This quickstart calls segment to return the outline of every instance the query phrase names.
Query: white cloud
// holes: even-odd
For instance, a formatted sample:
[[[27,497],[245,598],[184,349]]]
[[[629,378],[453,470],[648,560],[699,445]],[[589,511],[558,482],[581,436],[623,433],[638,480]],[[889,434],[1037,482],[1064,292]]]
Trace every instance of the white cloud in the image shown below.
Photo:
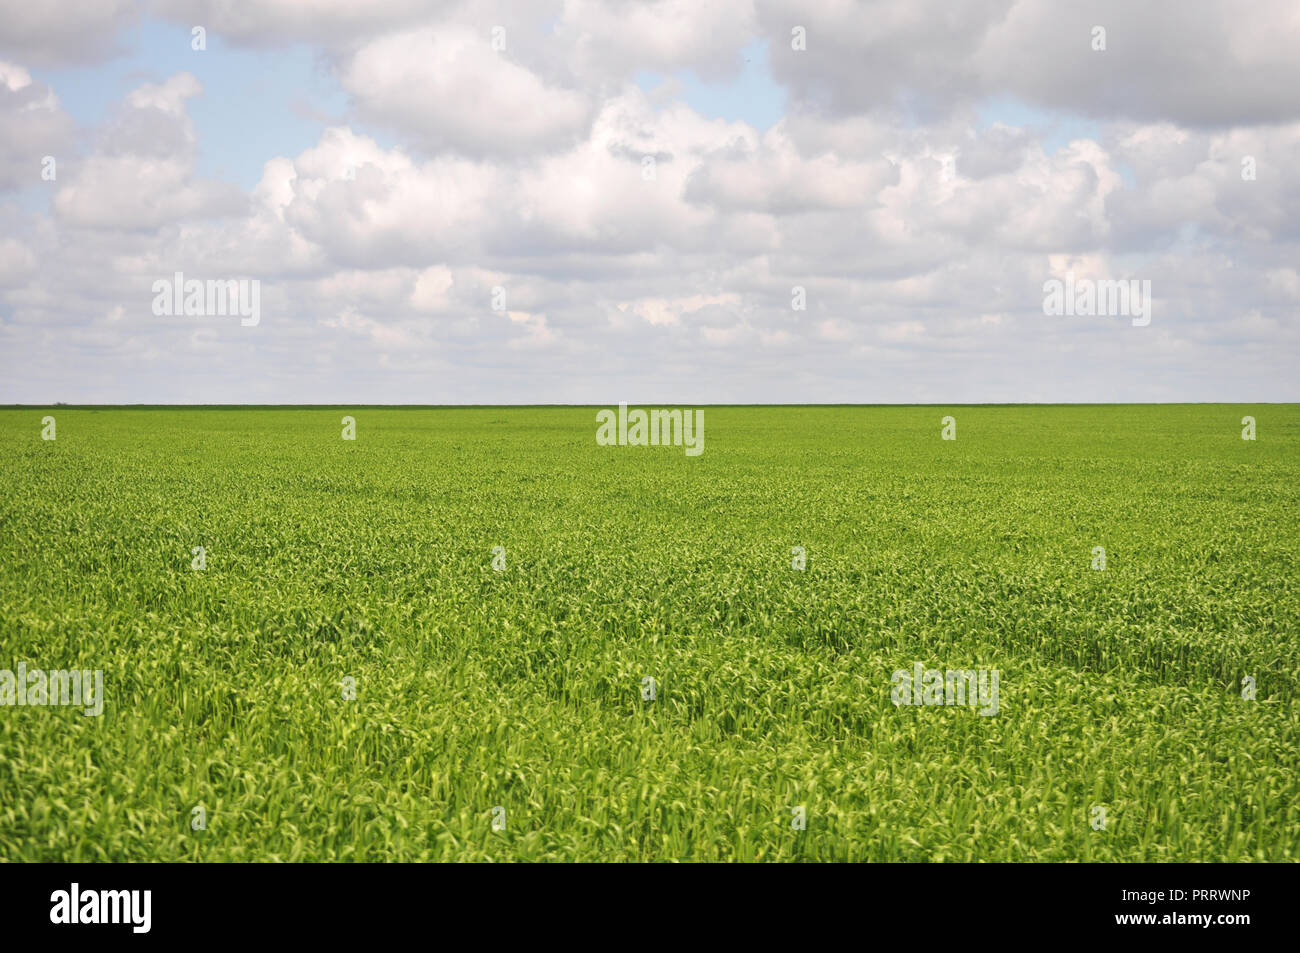
[[[136,0],[61,0],[57,3],[31,2],[27,0],[0,0],[0,55],[15,58],[37,65],[85,64],[101,62],[120,51],[118,33],[120,29],[137,20],[142,4]]]
[[[59,180],[60,186],[54,198],[54,208],[60,219],[71,226],[110,229],[154,229],[186,219],[239,214],[247,205],[235,187],[196,176],[195,171],[196,137],[184,105],[186,100],[202,93],[202,85],[189,73],[179,73],[160,84],[146,84],[131,91],[116,118],[100,133],[102,150],[74,164],[71,174]]]
[[[713,0],[707,4],[684,0],[565,0],[563,15],[554,31],[556,41],[567,46],[575,73],[595,79],[627,79],[636,71],[671,72],[688,67],[708,79],[733,75],[741,65],[739,53],[753,34],[756,26],[752,0]]]
[[[582,133],[592,112],[588,98],[576,92],[547,85],[541,78],[510,59],[509,51],[494,52],[489,33],[448,25],[384,36],[365,45],[343,66],[340,76],[344,88],[354,97],[360,117],[398,130],[428,152],[456,151],[474,155],[525,154],[573,143]]]
[[[49,181],[42,178],[46,156],[54,158],[53,171],[57,177],[59,160],[68,156],[72,145],[72,121],[63,111],[56,95],[47,85],[34,81],[28,70],[16,64],[0,61],[0,190]]]

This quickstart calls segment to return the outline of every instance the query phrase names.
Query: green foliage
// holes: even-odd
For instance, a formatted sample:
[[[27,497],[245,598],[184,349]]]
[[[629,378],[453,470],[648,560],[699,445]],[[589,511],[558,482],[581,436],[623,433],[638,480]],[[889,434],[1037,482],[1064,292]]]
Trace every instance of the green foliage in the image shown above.
[[[1195,406],[707,408],[707,452],[595,445],[595,408],[0,410],[0,666],[104,669],[106,704],[101,718],[70,708],[0,707],[0,860],[1300,860],[1299,599],[1300,407]],[[891,704],[890,673],[918,661],[935,668],[998,668],[1000,713]],[[57,441],[39,439],[43,414],[57,416]],[[952,413],[960,439],[940,440],[940,417]],[[1258,418],[1259,440],[1242,441],[1240,418]],[[340,440],[342,415],[356,416],[357,440]],[[1106,830],[1089,827],[1091,806],[1106,806]],[[791,547],[807,547],[807,570],[791,569]],[[207,830],[190,830],[193,806],[207,808]],[[1090,570],[1092,547],[1106,547],[1106,571]],[[206,547],[206,571],[191,570],[192,547]],[[793,806],[806,806],[807,830],[791,829]],[[506,571],[490,566],[495,545],[506,548]],[[641,700],[644,677],[657,680],[656,700]],[[1245,675],[1257,680],[1256,701],[1240,695]],[[495,805],[507,809],[505,830],[491,829]]]

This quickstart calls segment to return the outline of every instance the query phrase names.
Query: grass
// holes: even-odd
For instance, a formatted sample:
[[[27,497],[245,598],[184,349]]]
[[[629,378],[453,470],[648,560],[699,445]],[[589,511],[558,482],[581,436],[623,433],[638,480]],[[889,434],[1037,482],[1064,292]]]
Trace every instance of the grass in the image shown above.
[[[0,668],[103,669],[106,703],[100,718],[69,707],[0,707],[0,860],[729,860],[1292,861],[1300,859],[1299,600],[1300,406],[1183,406],[706,408],[706,452],[595,445],[595,408],[0,409]],[[890,674],[920,661],[928,667],[999,669],[1001,702],[995,717],[956,707],[895,707]],[[940,440],[940,417],[956,416],[958,440]],[[1242,415],[1257,417],[1258,440],[1241,440]],[[357,440],[340,440],[342,415],[356,416]],[[57,417],[57,440],[40,440],[45,414]],[[1106,547],[1106,571],[1090,569],[1094,546]],[[806,547],[806,570],[792,570],[792,546]],[[192,547],[206,547],[206,570],[191,569]],[[505,547],[506,570],[492,570],[492,547]],[[190,829],[196,805],[206,809],[206,830]],[[1090,825],[1093,806],[1106,807],[1105,830]],[[1257,698],[1242,698],[1242,677],[1256,678]],[[642,700],[643,678],[656,679],[656,699]],[[791,826],[797,805],[806,808],[806,831]]]

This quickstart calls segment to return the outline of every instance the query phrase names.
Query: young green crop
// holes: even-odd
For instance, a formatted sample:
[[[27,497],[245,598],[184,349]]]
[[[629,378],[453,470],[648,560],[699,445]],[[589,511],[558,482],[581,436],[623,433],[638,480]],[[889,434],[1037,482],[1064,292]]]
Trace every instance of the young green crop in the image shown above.
[[[1300,407],[1197,405],[1028,407],[708,407],[706,451],[596,444],[596,408],[4,409],[0,423],[0,667],[103,670],[103,715],[68,707],[0,705],[0,860],[1300,860],[1300,597]],[[891,703],[891,672],[924,666],[1000,671],[998,713]],[[1244,414],[1258,419],[1258,440],[1240,439]],[[956,417],[958,440],[941,440],[940,418]],[[57,418],[57,439],[41,440],[43,416]],[[355,417],[356,440],[341,440],[342,416]],[[806,568],[792,569],[792,548],[805,547]],[[1094,547],[1105,547],[1106,569],[1092,569]]]

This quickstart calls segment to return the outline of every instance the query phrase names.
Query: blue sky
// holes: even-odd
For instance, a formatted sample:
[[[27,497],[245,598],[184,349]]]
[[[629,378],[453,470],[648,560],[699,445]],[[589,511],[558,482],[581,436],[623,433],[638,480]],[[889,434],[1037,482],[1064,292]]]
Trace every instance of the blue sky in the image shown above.
[[[264,160],[273,155],[294,156],[314,143],[327,123],[346,119],[348,100],[314,49],[302,42],[269,51],[231,45],[218,34],[207,35],[205,52],[192,50],[190,28],[146,17],[137,27],[126,27],[119,37],[126,54],[103,65],[33,69],[33,75],[56,89],[66,111],[87,131],[104,121],[114,105],[141,82],[160,82],[183,70],[194,74],[204,85],[204,93],[190,104],[189,112],[199,134],[199,171],[204,175],[227,180],[249,190],[260,180]]]
[[[730,80],[704,81],[691,69],[678,70],[670,76],[682,84],[677,97],[703,116],[709,118],[744,121],[764,132],[779,121],[786,112],[786,92],[772,77],[769,66],[768,41],[756,40],[741,50],[742,66],[737,76]],[[643,72],[636,75],[636,83],[648,93],[671,78],[663,73]]]

